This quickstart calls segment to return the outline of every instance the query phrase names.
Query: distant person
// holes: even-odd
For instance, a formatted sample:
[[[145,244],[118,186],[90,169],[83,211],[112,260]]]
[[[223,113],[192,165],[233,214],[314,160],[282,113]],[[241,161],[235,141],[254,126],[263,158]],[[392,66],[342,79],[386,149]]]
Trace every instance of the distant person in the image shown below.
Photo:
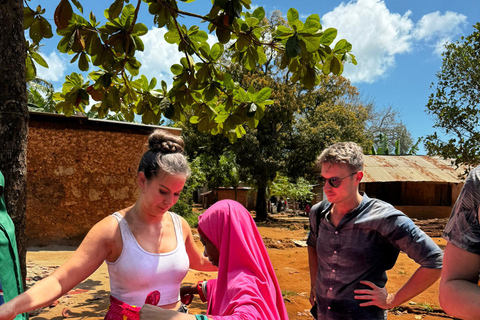
[[[3,193],[5,186],[5,180],[3,175],[0,171],[0,292],[0,305],[11,300],[12,299],[23,292],[23,283],[20,266],[16,241],[14,225],[6,209],[6,205]],[[22,313],[17,315],[15,319],[19,320],[28,318],[26,313]]]
[[[140,306],[144,304],[149,292],[157,291],[161,294],[157,305],[166,309],[186,311],[180,300],[179,292],[181,283],[190,268],[198,270],[209,271],[218,270],[202,254],[194,241],[189,225],[183,218],[168,210],[176,203],[190,173],[188,162],[183,154],[184,144],[182,139],[158,128],[150,136],[148,140],[149,150],[143,155],[138,168],[137,182],[141,192],[135,204],[101,220],[89,232],[72,257],[48,277],[40,281],[26,292],[14,298],[0,307],[0,319],[13,319],[15,315],[47,305],[67,292],[90,275],[105,261],[108,267],[111,292],[109,309],[106,318],[122,320],[126,317],[139,317]]]
[[[448,241],[444,255],[444,266],[440,283],[440,291],[439,300],[442,308],[449,314],[457,318],[466,319],[479,319],[480,315],[480,287],[478,287],[480,263],[480,166],[477,167],[471,171],[454,206],[449,220],[444,230],[443,237]]]
[[[217,279],[200,282],[192,287],[183,287],[181,292],[185,295],[198,294],[204,301],[208,301],[207,315],[188,315],[148,305],[143,306],[141,313],[141,320],[158,320],[175,319],[179,320],[212,319],[219,320],[224,319],[261,320],[289,320],[280,288],[265,246],[254,222],[248,211],[238,202],[231,200],[224,200],[214,204],[199,217],[198,231],[202,242],[205,246],[204,253],[212,263],[219,268]]]
[[[307,203],[305,206],[305,212],[307,216],[309,216],[311,209],[309,204]]]
[[[386,202],[371,198],[359,192],[359,185],[363,175],[363,155],[362,148],[353,142],[343,142],[332,145],[322,152],[317,161],[322,165],[321,178],[327,199],[313,206],[310,215],[310,232],[307,240],[311,283],[310,301],[313,307],[315,315],[319,319],[387,319],[386,310],[395,307],[417,295],[433,284],[440,276],[442,264],[442,250],[404,214]],[[388,293],[385,287],[387,280],[386,271],[394,266],[401,250],[420,265],[404,286],[394,293]]]

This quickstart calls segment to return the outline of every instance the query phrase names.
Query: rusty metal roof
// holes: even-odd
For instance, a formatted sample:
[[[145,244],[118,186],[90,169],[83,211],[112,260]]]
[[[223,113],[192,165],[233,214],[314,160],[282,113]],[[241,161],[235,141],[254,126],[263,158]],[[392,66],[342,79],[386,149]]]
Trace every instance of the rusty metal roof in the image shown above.
[[[460,170],[456,171],[451,161],[443,159],[439,157],[421,156],[404,156],[382,155],[364,155],[364,177],[361,182],[384,182],[399,181],[422,182],[438,182],[461,183],[464,181],[459,176]]]

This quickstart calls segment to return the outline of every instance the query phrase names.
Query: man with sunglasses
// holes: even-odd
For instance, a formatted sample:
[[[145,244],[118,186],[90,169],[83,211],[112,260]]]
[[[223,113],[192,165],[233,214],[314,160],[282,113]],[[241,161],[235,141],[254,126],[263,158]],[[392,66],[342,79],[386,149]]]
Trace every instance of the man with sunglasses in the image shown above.
[[[359,184],[363,176],[363,155],[362,148],[353,142],[342,142],[333,145],[322,152],[317,161],[322,165],[321,180],[327,200],[321,202],[312,207],[310,215],[310,232],[307,240],[311,283],[311,294],[310,299],[317,319],[387,319],[387,309],[395,307],[407,301],[425,290],[439,278],[441,271],[443,254],[440,248],[404,214],[386,202],[369,197],[359,192]],[[420,265],[404,286],[395,293],[388,293],[385,287],[387,280],[386,271],[393,267],[401,250]]]

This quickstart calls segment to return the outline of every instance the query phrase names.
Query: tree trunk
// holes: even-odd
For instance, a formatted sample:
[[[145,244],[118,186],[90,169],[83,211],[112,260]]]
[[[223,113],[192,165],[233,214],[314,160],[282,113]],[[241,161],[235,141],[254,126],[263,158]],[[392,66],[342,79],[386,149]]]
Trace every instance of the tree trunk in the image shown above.
[[[7,210],[14,223],[24,287],[25,289],[26,267],[26,242],[25,229],[26,207],[26,180],[27,176],[26,165],[28,126],[28,114],[25,77],[25,42],[23,24],[23,0],[5,0],[0,3],[0,168],[5,178],[5,188],[4,193]]]
[[[256,212],[256,221],[266,221],[267,217],[266,193],[267,188],[267,184],[266,179],[261,179],[257,181],[258,190],[257,191]]]

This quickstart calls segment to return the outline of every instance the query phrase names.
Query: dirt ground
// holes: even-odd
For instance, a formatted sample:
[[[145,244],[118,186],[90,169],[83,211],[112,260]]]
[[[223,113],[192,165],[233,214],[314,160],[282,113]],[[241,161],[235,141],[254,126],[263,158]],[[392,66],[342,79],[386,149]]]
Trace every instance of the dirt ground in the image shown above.
[[[309,282],[307,248],[300,246],[306,239],[308,221],[306,217],[290,216],[277,217],[274,221],[257,224],[266,245],[283,293],[290,320],[310,320],[308,296]],[[108,273],[104,263],[97,271],[75,288],[48,307],[37,310],[31,313],[31,319],[40,320],[60,320],[66,317],[70,319],[103,319],[108,305],[109,290]],[[388,319],[408,320],[413,319],[422,319],[429,320],[450,318],[441,310],[438,300],[438,281],[426,291],[399,307],[389,312]],[[45,247],[41,248],[29,248],[27,255],[27,267],[28,277],[27,286],[32,284],[51,273],[54,269],[63,263],[74,251],[75,247]],[[418,266],[410,259],[405,254],[401,253],[395,267],[388,272],[387,290],[393,291],[401,287],[412,274]],[[418,225],[430,235],[443,250],[445,242],[440,236],[446,222],[445,218],[431,220],[415,221]],[[210,273],[190,271],[184,281],[185,284],[192,284],[200,280],[214,278],[216,273]],[[190,313],[205,313],[206,305],[195,299],[190,306]]]

